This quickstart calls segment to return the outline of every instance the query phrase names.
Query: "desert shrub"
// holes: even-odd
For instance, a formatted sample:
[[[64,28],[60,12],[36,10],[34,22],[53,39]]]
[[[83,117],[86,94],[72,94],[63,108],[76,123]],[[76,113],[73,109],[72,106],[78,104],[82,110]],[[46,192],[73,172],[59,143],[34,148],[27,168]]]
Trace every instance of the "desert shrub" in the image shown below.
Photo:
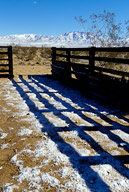
[[[14,46],[13,49],[13,54],[15,54],[16,55],[18,59],[29,60],[33,60],[33,59],[35,56],[37,49],[36,47],[26,47],[18,46]]]
[[[18,46],[13,46],[13,54],[15,55],[14,60],[16,64],[29,65],[35,65],[35,64],[39,65],[48,64],[50,65],[51,61],[51,48],[43,47],[24,47],[17,45]]]
[[[51,49],[52,48],[42,47],[40,52],[40,56],[43,58],[51,58],[51,52],[52,54]]]

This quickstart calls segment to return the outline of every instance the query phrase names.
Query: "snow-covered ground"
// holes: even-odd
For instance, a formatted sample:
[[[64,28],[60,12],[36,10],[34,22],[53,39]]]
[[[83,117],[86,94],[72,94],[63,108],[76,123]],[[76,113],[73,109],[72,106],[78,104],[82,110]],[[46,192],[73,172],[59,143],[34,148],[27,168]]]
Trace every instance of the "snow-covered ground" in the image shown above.
[[[29,76],[25,78],[21,76],[15,79],[2,84],[2,86],[6,87],[6,94],[4,99],[8,105],[16,109],[10,118],[16,117],[20,117],[20,121],[25,121],[30,123],[30,127],[19,127],[17,135],[24,141],[26,137],[30,138],[36,136],[40,136],[39,141],[36,141],[33,148],[28,144],[20,151],[15,154],[9,161],[14,164],[18,167],[18,175],[13,176],[17,183],[5,183],[1,188],[5,192],[21,191],[24,192],[57,191],[66,192],[64,191],[83,192],[129,192],[129,116],[122,113],[122,112],[110,109],[101,105],[93,100],[88,99],[81,94],[78,90],[71,89],[57,81],[52,79],[48,76]],[[33,165],[25,164],[23,156],[28,156],[34,164]],[[8,134],[1,129],[0,140],[5,139]],[[28,184],[28,188],[21,189],[20,187],[25,180]],[[6,143],[0,147],[3,149],[9,148],[9,145]],[[1,165],[0,170],[3,170]],[[3,111],[7,110],[5,107]],[[10,130],[14,128],[11,126]]]

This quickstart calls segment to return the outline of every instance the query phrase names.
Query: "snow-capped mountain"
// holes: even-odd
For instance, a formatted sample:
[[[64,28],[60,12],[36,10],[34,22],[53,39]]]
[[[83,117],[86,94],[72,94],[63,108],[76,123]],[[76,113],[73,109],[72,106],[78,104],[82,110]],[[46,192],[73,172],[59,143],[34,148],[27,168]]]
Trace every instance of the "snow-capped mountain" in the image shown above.
[[[87,34],[83,32],[69,32],[71,33],[67,33],[57,36],[49,36],[32,34],[14,35],[12,35],[0,37],[0,45],[14,45],[31,46],[39,46],[54,47],[52,46],[61,47],[86,47],[91,46],[91,44],[90,40],[95,37],[93,37],[92,34]],[[97,44],[99,47],[100,43],[100,42],[105,41],[104,39],[97,39]],[[129,43],[129,38],[128,40],[128,45]]]
[[[46,46],[50,47],[54,46],[61,47],[85,47],[90,46],[90,42],[86,33],[82,32],[69,32],[71,33],[67,33],[57,36],[47,36],[43,35],[29,34],[17,35],[1,36],[0,39],[0,45],[17,45],[34,46]]]

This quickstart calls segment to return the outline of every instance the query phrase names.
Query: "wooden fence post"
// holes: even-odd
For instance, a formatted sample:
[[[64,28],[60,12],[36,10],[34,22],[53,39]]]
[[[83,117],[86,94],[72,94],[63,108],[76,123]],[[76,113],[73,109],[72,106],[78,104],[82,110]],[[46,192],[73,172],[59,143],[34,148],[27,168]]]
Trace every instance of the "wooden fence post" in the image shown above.
[[[56,58],[56,47],[52,47],[52,62],[54,65]]]
[[[90,56],[89,61],[89,72],[91,75],[94,71],[95,59],[95,47],[91,47],[89,53],[89,58]]]
[[[52,47],[51,49],[52,51],[52,55],[51,53],[52,57],[52,70],[51,68],[52,76],[54,72],[53,69],[53,64],[55,64],[56,58],[56,47]]]
[[[71,77],[71,67],[70,54],[70,50],[66,50],[66,57],[67,65],[66,70],[67,68],[67,78],[70,79]]]
[[[13,77],[13,64],[12,51],[12,46],[9,46],[8,49],[8,53],[9,67],[9,76],[12,77]]]

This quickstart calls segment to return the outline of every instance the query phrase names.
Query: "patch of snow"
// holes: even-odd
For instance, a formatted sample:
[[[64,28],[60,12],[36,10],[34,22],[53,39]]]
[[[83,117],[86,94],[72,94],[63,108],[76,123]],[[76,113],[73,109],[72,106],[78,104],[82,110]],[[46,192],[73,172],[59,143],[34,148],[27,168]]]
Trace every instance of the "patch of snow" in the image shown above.
[[[64,166],[64,168],[63,166],[60,170],[59,168],[59,173],[62,178],[67,178],[65,177],[69,176],[69,174],[71,170],[69,167]]]
[[[10,130],[11,130],[15,129],[12,127],[7,128]]]
[[[40,181],[41,180],[39,174],[40,176],[40,169],[36,167],[31,168],[29,167],[24,167],[26,168],[22,168],[20,171],[20,175],[18,176],[18,180],[21,184],[22,182],[22,181],[26,179],[26,180],[30,180],[32,184],[34,182],[35,182],[39,183]]]
[[[91,152],[91,151],[86,148],[82,147],[84,148],[78,146],[74,143],[69,144],[78,152],[79,155],[80,153],[80,156],[90,156]]]
[[[119,118],[115,115],[108,115],[109,118],[111,118],[111,120],[116,121],[120,124],[125,126],[129,126],[129,123],[126,121],[120,118]]]
[[[128,143],[129,143],[129,134],[124,132],[125,131],[120,130],[116,129],[118,130],[111,130],[111,132],[119,136],[123,141],[124,143],[124,141]]]
[[[3,112],[9,112],[12,111],[4,107],[2,109]]]
[[[66,189],[68,190],[72,190],[74,192],[82,192],[82,191],[86,192],[90,192],[90,191],[86,185],[85,182],[78,173],[78,172],[72,169],[69,169],[69,174],[67,175],[69,178],[66,183],[65,186]]]
[[[0,139],[3,139],[9,134],[7,133],[0,132]]]
[[[41,180],[44,185],[45,183],[49,184],[50,187],[58,187],[56,186],[60,187],[59,184],[60,186],[60,181],[56,178],[52,176],[48,173],[42,173],[41,176]]]
[[[62,112],[62,114],[70,119],[71,121],[79,126],[94,126],[94,125],[83,119],[76,113],[74,112]]]
[[[44,102],[45,106],[50,109],[53,105],[53,108],[58,109],[56,110],[62,109],[66,109],[65,105],[64,107],[63,104],[60,102],[55,100],[54,97],[50,96],[49,94],[44,93],[40,94],[41,95],[44,100],[45,98]]]
[[[13,162],[15,162],[16,164],[16,162],[18,159],[17,160],[18,154],[17,154],[13,156],[10,161]]]
[[[29,184],[29,188],[36,188],[37,190],[41,190],[42,188],[40,184],[41,182],[41,175],[40,168],[36,166],[37,167],[23,167],[23,162],[22,160],[18,160],[18,157],[21,152],[18,154],[17,154],[11,158],[11,162],[15,163],[17,167],[18,165],[19,169],[19,174],[18,176],[14,176],[15,178],[15,180],[16,178],[18,182],[21,183],[25,180],[26,180],[29,182],[28,186]]]
[[[61,99],[61,100],[66,102],[66,106],[68,104],[70,104],[69,108],[71,105],[71,110],[73,108],[77,109],[81,109],[79,110],[84,109],[78,105],[78,104],[73,102],[70,98],[65,97],[62,95],[58,93],[55,93],[56,96]]]
[[[65,155],[62,153],[60,153],[58,149],[56,144],[50,139],[40,142],[38,142],[36,143],[36,147],[34,151],[33,152],[34,156],[36,157],[34,158],[41,157],[47,157],[47,156],[49,152],[49,162],[53,160],[55,162],[59,165],[62,163],[67,164],[69,164],[69,158]]]
[[[109,114],[105,111],[101,111],[100,114],[106,115]]]
[[[14,192],[14,190],[18,190],[20,188],[12,183],[7,183],[2,186],[2,191],[5,192]]]
[[[91,112],[86,112],[82,111],[83,114],[87,116],[87,117],[92,119],[94,121],[102,125],[103,126],[111,126],[109,123],[100,118],[99,114],[98,114]]]
[[[43,113],[43,116],[44,114],[47,120],[48,118],[48,120],[52,127],[54,125],[56,127],[66,127],[69,125],[67,123],[56,115],[53,114],[53,112],[48,112],[50,113]]]
[[[125,192],[129,191],[129,180],[126,178],[125,178],[120,174],[110,165],[99,165],[97,166],[92,166],[92,168],[96,171],[97,171],[101,178],[103,178],[104,182],[108,184],[110,186],[110,190],[114,192],[116,192],[120,191]]]
[[[18,136],[26,136],[30,135],[33,131],[29,129],[25,129],[24,127],[24,129],[20,128],[22,129],[18,132]]]
[[[8,143],[4,144],[2,144],[1,146],[1,150],[2,149],[10,148],[8,146]]]

